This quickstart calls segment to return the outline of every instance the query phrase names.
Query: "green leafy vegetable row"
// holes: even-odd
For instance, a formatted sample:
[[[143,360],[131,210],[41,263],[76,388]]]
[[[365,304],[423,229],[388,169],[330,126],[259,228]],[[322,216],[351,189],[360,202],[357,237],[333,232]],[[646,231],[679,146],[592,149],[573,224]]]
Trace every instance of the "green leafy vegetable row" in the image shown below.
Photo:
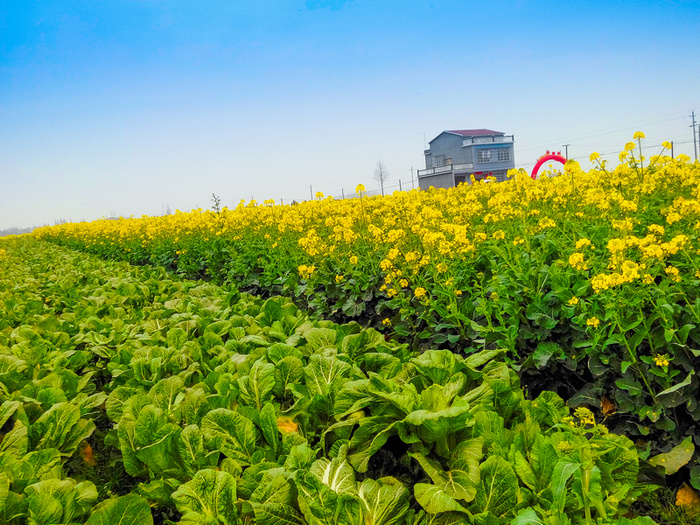
[[[546,391],[533,401],[525,399],[517,375],[500,360],[500,351],[483,351],[464,358],[444,349],[417,353],[353,322],[345,325],[312,320],[285,298],[259,299],[205,283],[174,280],[162,270],[101,261],[28,238],[3,243],[6,253],[0,263],[0,381],[0,522],[53,524],[242,523],[271,524],[532,524],[652,524],[651,518],[622,518],[638,495],[654,487],[639,484],[640,460],[631,441],[596,424],[590,411],[578,409],[572,417],[560,397]]]

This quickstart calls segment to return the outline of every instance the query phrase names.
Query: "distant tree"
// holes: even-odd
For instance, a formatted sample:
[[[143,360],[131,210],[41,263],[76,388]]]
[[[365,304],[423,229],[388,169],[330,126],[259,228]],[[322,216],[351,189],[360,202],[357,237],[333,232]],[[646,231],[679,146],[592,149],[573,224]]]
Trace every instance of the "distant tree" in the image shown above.
[[[380,159],[377,163],[374,173],[374,178],[379,182],[381,189],[382,196],[384,196],[384,183],[389,179],[389,173],[386,167]]]
[[[212,208],[214,212],[219,213],[220,213],[221,209],[220,205],[221,201],[221,199],[214,193],[212,193],[212,201],[213,205]]]
[[[26,233],[30,233],[34,228],[25,228],[11,227],[11,228],[0,230],[0,237],[12,235],[17,235]]]

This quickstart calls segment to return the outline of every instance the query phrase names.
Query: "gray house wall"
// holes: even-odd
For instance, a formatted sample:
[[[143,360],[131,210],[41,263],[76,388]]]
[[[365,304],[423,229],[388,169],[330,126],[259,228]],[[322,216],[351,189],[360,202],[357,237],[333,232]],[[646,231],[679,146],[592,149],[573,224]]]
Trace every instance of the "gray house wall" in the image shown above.
[[[431,186],[437,188],[450,188],[455,186],[454,180],[454,176],[452,172],[448,172],[435,175],[423,177],[419,178],[419,188],[423,190],[428,190]]]
[[[431,163],[425,167],[430,168],[436,167],[434,162],[437,157],[443,154],[445,159],[451,158],[453,164],[459,164],[472,163],[472,148],[468,147],[462,147],[463,143],[463,137],[448,133],[443,133],[430,142],[430,154],[426,156],[426,164]]]

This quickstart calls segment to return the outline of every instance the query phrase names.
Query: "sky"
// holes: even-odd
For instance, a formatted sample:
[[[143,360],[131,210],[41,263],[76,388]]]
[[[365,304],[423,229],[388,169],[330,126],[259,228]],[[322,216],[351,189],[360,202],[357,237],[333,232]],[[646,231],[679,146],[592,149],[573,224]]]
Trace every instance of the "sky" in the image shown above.
[[[674,141],[674,152],[694,156],[691,110],[700,124],[700,0],[615,1],[463,0],[171,0],[0,0],[0,230],[119,216],[161,215],[166,211],[213,207],[212,193],[230,208],[241,201],[272,199],[287,204],[319,192],[337,197],[354,193],[355,186],[379,187],[372,174],[380,159],[389,171],[388,190],[412,188],[416,170],[425,168],[424,149],[442,130],[487,128],[515,135],[515,165],[529,170],[546,150],[564,150],[588,169],[588,155],[595,150],[616,165],[618,153],[637,131],[645,132],[645,153],[656,154],[662,141]]]

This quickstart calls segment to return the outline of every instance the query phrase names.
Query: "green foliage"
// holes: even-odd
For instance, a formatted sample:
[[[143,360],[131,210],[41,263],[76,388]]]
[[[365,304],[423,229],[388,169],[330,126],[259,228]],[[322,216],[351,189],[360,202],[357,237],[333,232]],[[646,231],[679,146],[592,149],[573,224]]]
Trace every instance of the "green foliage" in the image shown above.
[[[233,525],[237,523],[236,494],[236,483],[234,477],[226,472],[207,469],[196,472],[193,479],[182,485],[171,495],[182,515],[181,523],[185,524],[228,525]]]
[[[631,440],[608,432],[579,410],[573,419],[560,397],[546,391],[533,401],[526,400],[517,375],[500,358],[502,351],[482,351],[465,357],[446,350],[412,351],[408,346],[388,342],[375,330],[311,319],[285,298],[258,299],[209,284],[176,280],[159,270],[98,261],[31,240],[21,240],[1,262],[0,301],[14,305],[9,316],[0,321],[0,355],[7,364],[0,374],[0,520],[7,523],[150,523],[157,514],[160,521],[191,523],[385,524],[478,523],[501,525],[538,519],[543,523],[633,523],[621,517],[644,489],[638,483],[639,459]],[[110,484],[112,492],[99,497],[96,488],[105,484],[94,465],[99,463],[123,473],[122,483]]]
[[[148,502],[140,496],[133,494],[123,496],[103,501],[94,509],[85,525],[111,525],[117,523],[121,525],[152,525],[153,521]]]
[[[467,184],[451,189],[403,192],[385,197],[335,200],[321,199],[290,206],[250,203],[221,211],[213,194],[214,212],[200,210],[168,216],[60,225],[35,232],[44,239],[105,258],[160,266],[190,278],[208,278],[231,285],[233,297],[239,289],[291,297],[316,315],[342,322],[353,320],[378,328],[394,340],[409,343],[412,349],[445,348],[463,353],[500,349],[520,372],[529,391],[555,390],[571,405],[601,409],[613,430],[649,443],[653,453],[663,452],[700,433],[700,293],[698,222],[700,166],[681,156],[649,155],[643,160],[640,138],[621,154],[621,165],[610,171],[598,157],[598,166],[585,174],[574,160],[568,162],[562,175],[533,180],[523,172],[500,184]],[[13,367],[31,367],[46,349],[29,343],[33,335],[17,333],[21,357],[0,357],[0,375]],[[133,283],[119,287],[125,304],[147,304],[149,295]],[[133,373],[158,381],[157,356],[142,356]],[[20,306],[30,313],[44,308],[34,297]],[[218,343],[215,331],[206,337],[205,351]],[[58,391],[47,387],[41,400],[47,404]],[[263,324],[283,323],[279,316]],[[276,327],[277,335],[293,335]]]

